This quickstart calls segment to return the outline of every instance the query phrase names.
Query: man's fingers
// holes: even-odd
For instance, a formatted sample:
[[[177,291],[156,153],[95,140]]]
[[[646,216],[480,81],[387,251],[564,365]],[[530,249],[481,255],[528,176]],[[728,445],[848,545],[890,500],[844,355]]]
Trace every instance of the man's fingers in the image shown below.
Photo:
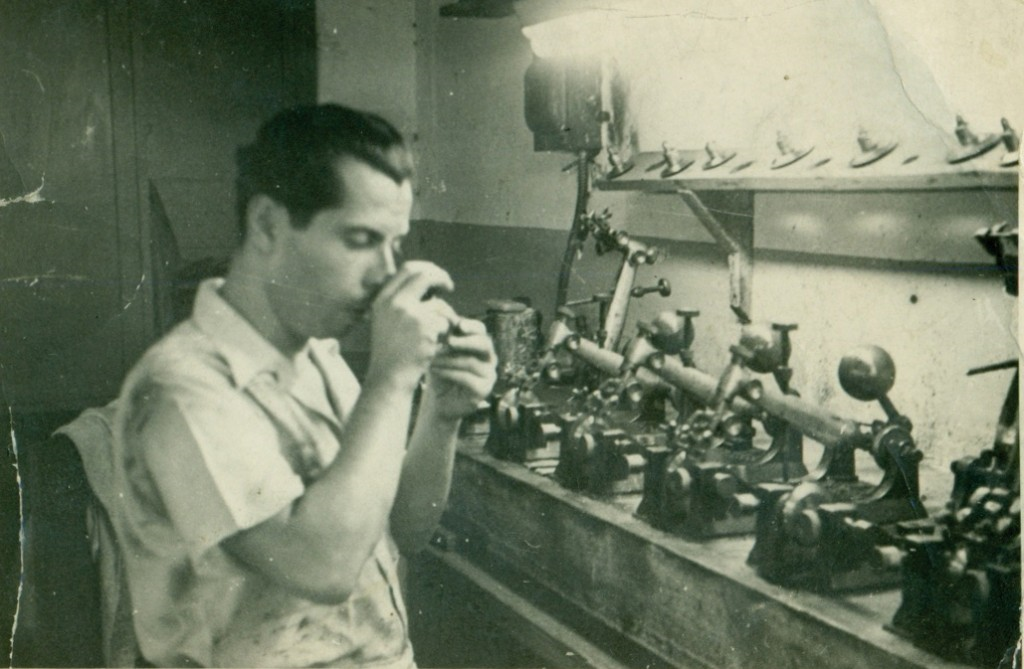
[[[476,357],[466,355],[457,357],[444,355],[443,354],[436,357],[431,361],[430,370],[439,372],[444,371],[468,371],[477,376],[484,375],[490,375],[493,370],[493,366],[486,364],[488,362]]]
[[[439,293],[451,293],[454,289],[454,284],[449,275],[435,266],[434,270],[416,274],[407,280],[403,284],[395,293],[396,297],[400,295],[406,295],[413,299],[422,301],[430,299]]]
[[[478,334],[462,335],[449,333],[445,341],[445,346],[439,354],[444,357],[457,357],[461,356],[470,357],[484,361],[492,361],[495,357],[492,341],[486,334]]]
[[[474,372],[464,369],[442,368],[436,368],[432,367],[430,374],[437,381],[442,381],[478,394],[484,396],[489,392],[493,384],[493,381]]]
[[[456,333],[466,335],[479,334],[486,335],[487,333],[486,327],[484,323],[478,320],[467,318],[460,318],[456,324]]]
[[[421,300],[436,292],[448,293],[454,290],[454,284],[448,273],[438,266],[432,263],[424,261],[408,261],[398,271],[383,287],[377,297],[377,301],[394,299],[400,295],[408,295],[417,300]]]
[[[448,330],[451,331],[457,330],[461,319],[456,312],[447,302],[440,298],[434,297],[425,302],[424,306],[428,308],[433,312],[445,319],[448,324]]]

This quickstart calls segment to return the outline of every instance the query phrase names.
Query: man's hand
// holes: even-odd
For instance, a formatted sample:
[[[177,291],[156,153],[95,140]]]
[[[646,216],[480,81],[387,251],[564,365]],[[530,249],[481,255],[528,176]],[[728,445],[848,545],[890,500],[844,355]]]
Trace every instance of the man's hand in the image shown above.
[[[371,357],[367,380],[393,382],[403,389],[414,389],[441,347],[441,342],[453,323],[458,322],[458,316],[446,302],[430,295],[437,292],[451,292],[454,283],[445,271],[431,262],[411,261],[404,264],[379,292],[372,305],[371,337]]]
[[[490,392],[496,380],[496,356],[492,342],[482,322],[470,319],[458,319],[448,334],[440,350],[431,363],[427,375],[427,384],[425,390],[438,416],[450,420],[460,419],[474,411]]]

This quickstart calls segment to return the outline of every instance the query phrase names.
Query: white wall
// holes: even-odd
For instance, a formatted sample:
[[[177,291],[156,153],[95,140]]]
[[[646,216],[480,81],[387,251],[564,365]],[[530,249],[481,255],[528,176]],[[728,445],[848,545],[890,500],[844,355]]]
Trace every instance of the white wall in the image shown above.
[[[319,63],[318,77],[320,101],[345,104],[377,112],[389,120],[408,137],[412,137],[417,129],[415,41],[416,36],[414,0],[388,0],[384,2],[368,0],[325,0],[317,4]]]
[[[948,462],[987,446],[1010,376],[1008,372],[965,378],[967,368],[1016,356],[1017,308],[970,235],[979,228],[1014,216],[1016,194],[951,192],[926,194],[758,195],[755,202],[756,258],[753,301],[755,317],[795,322],[794,384],[808,397],[859,419],[880,418],[881,411],[844,397],[834,377],[840,355],[855,344],[874,342],[890,350],[898,370],[893,403],[911,418],[930,473],[925,487],[936,495],[948,495]],[[394,90],[389,104],[414,106],[418,134],[419,178],[418,217],[424,220],[518,229],[526,239],[541,230],[567,230],[574,205],[574,175],[560,171],[570,156],[535,153],[523,115],[523,74],[533,55],[516,19],[440,19],[440,0],[415,3],[415,101]],[[643,284],[666,275],[676,288],[675,296],[660,303],[650,298],[634,309],[634,316],[649,318],[661,307],[700,307],[696,356],[709,371],[720,371],[738,331],[729,309],[725,261],[681,202],[670,197],[597,192],[591,208],[611,207],[614,223],[637,234],[658,236],[671,254],[665,263],[641,272]],[[607,289],[615,279],[610,260],[587,258],[572,289],[573,297]],[[407,16],[389,16],[394,35],[376,40],[383,63],[389,62],[395,42],[408,43]],[[504,255],[486,259],[494,277],[515,275],[504,263],[531,263],[512,245]],[[352,58],[347,49],[326,43],[320,46],[324,71],[334,71]],[[332,99],[358,87],[332,88],[347,77],[322,78],[322,99]],[[514,282],[493,279],[493,297],[521,294]],[[533,296],[541,307],[550,306],[557,276],[550,275],[550,293]],[[373,70],[358,68],[348,75],[358,80]],[[407,63],[402,63],[399,76],[408,77]],[[367,99],[377,100],[382,92],[374,89]],[[561,246],[549,251],[560,257]]]

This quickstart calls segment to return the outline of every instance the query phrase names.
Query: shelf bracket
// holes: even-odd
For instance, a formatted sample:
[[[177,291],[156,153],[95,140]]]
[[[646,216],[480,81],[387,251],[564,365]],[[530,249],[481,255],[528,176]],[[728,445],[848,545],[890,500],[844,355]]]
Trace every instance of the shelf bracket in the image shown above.
[[[690,189],[681,188],[676,191],[722,249],[727,253],[730,289],[730,306],[742,325],[751,323],[751,299],[753,272],[753,193],[748,191],[704,193],[703,200],[711,199],[718,214],[717,218],[698,194]]]

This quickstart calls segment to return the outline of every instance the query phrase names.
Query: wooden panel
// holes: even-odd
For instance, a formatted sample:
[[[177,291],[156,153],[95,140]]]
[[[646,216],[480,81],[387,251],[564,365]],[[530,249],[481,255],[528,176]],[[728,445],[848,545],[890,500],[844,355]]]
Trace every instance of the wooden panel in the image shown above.
[[[431,547],[417,558],[415,585],[409,592],[409,605],[417,610],[426,605],[422,598],[426,589],[423,583],[428,573],[439,582],[454,606],[462,610],[473,609],[484,618],[488,627],[496,627],[518,642],[520,647],[529,651],[533,664],[519,665],[520,658],[511,653],[506,655],[504,664],[495,664],[487,666],[508,666],[508,661],[520,666],[594,667],[604,669],[625,669],[628,665],[611,656],[595,643],[537,605],[457,554]],[[486,639],[463,638],[454,643],[461,645],[474,645],[493,642]],[[443,652],[427,660],[450,662],[453,654]],[[418,663],[424,661],[418,639],[414,638]],[[490,662],[499,659],[481,649]],[[435,640],[423,639],[423,645],[430,648]],[[474,630],[463,627],[463,632],[472,637]],[[434,606],[444,607],[447,602],[433,602]],[[463,625],[474,626],[472,621],[463,621]]]
[[[657,531],[632,516],[635,499],[619,506],[574,494],[520,466],[493,460],[474,445],[460,452],[446,524],[463,537],[455,545],[499,575],[504,564],[534,580],[655,652],[672,664],[744,669],[755,667],[914,668],[956,668],[882,629],[898,606],[899,596],[896,591],[832,598],[780,588],[759,580],[744,562],[753,540],[735,537],[695,544]]]
[[[122,313],[118,237],[118,213],[110,84],[108,76],[107,5],[99,1],[47,0],[6,6],[0,12],[0,128],[7,162],[16,171],[24,193],[36,193],[30,200],[0,206],[0,310],[4,315],[0,333],[0,365],[7,401],[11,407],[75,406],[102,401],[119,386],[122,371],[120,318]],[[86,352],[81,345],[88,339],[103,341]]]
[[[83,408],[109,402],[129,368],[156,332],[151,298],[152,279],[148,186],[151,175],[181,180],[176,185],[203,180],[203,189],[169,189],[177,200],[193,205],[183,211],[216,212],[186,226],[202,250],[211,225],[234,231],[232,173],[235,146],[249,140],[258,122],[285,105],[315,101],[316,65],[314,0],[194,3],[128,0],[38,0],[0,5],[0,396],[7,417],[0,479],[0,618],[10,622],[19,581],[18,527],[36,535],[26,538],[37,547],[45,542],[33,520],[52,520],[68,509],[49,506],[46,497],[66,478],[78,487],[85,484],[64,453],[21,450],[26,459],[19,470],[17,447],[31,449],[43,439],[34,438],[23,417],[27,415],[61,416],[33,436],[45,435]],[[94,663],[74,649],[53,647],[57,640],[86,649],[49,604],[23,610],[19,653],[28,662],[51,665]],[[56,590],[49,586],[73,573],[25,572],[37,604]],[[69,592],[60,615],[74,615],[73,601],[82,591]],[[28,490],[27,518],[19,517],[19,490]],[[10,640],[7,634],[0,655],[9,656]],[[81,510],[80,496],[63,500]],[[222,253],[224,237],[213,245]]]
[[[315,12],[312,0],[283,3],[272,0],[259,0],[242,3],[212,3],[180,4],[149,0],[131,3],[132,54],[135,73],[134,104],[138,131],[139,179],[146,186],[151,179],[159,188],[180,247],[188,259],[228,255],[237,239],[234,191],[235,153],[239,146],[251,142],[260,123],[287,105],[316,102]]]
[[[149,0],[131,3],[131,38],[136,75],[135,98],[142,167],[148,177],[193,179],[201,177],[232,180],[235,148],[252,140],[257,126],[272,113],[295,102],[315,102],[315,53],[312,2],[283,3],[270,0],[257,0],[244,3],[199,3],[183,8],[180,4]],[[304,16],[309,26],[302,43],[295,23]],[[297,55],[305,55],[303,71],[297,64]],[[222,195],[231,199],[230,189]]]
[[[113,226],[113,164],[111,142],[110,100],[107,67],[106,3],[96,0],[44,0],[28,3],[4,3],[0,11],[0,126],[6,151],[28,190],[34,190],[46,181],[40,197],[86,209],[106,225]]]
[[[149,228],[143,224],[143,183],[139,178],[140,158],[134,86],[136,76],[132,47],[131,3],[126,0],[113,0],[108,7],[108,37],[110,65],[109,77],[111,96],[111,113],[114,139],[113,144],[116,181],[115,185],[118,225],[118,259],[120,263],[120,292],[124,313],[121,318],[122,369],[126,371],[142,353],[150,341],[155,325],[152,284],[146,277],[150,265]]]
[[[71,439],[61,436],[50,438],[45,436],[54,426],[50,416],[19,416],[19,466],[23,483],[22,500],[25,516],[22,552],[24,563],[22,571],[23,586],[18,609],[18,624],[12,665],[57,667],[102,666],[100,586],[87,535],[86,509],[92,497],[78,454]],[[74,415],[63,415],[58,422],[65,423]]]
[[[165,199],[176,241],[194,256],[227,256],[235,238],[233,167],[235,147],[250,140],[259,122],[285,105],[315,101],[315,14],[312,0],[293,2],[210,3],[196,6],[162,2],[47,0],[0,8],[0,200],[7,202],[33,192],[32,202],[14,202],[0,208],[0,306],[5,316],[0,327],[0,367],[9,403],[21,410],[80,408],[105,403],[116,393],[125,373],[157,334],[154,304],[154,242],[150,233],[149,180],[168,186]]]

